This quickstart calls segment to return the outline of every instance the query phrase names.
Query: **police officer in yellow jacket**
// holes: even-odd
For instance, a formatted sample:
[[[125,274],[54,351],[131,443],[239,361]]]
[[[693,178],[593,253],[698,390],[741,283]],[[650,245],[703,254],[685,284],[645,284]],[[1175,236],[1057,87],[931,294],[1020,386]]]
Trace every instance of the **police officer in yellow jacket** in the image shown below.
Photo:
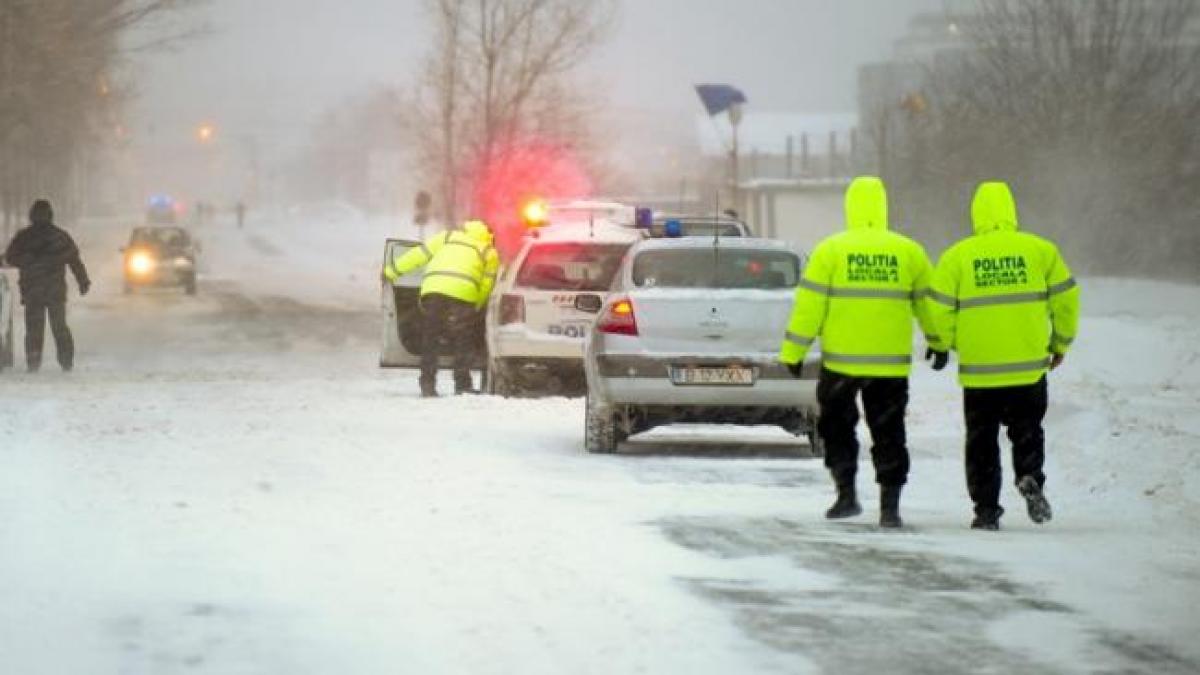
[[[934,273],[930,298],[936,329],[958,355],[960,384],[964,387],[964,408],[967,438],[965,455],[968,490],[976,511],[972,528],[996,530],[1003,510],[999,502],[1001,478],[999,427],[1005,424],[1012,447],[1015,480],[1033,522],[1043,523],[1051,519],[1051,507],[1044,494],[1044,436],[1041,424],[1048,406],[1047,371],[1060,365],[1077,333],[1080,290],[1055,245],[1035,235],[1019,231],[1015,203],[1006,183],[987,181],[977,188],[971,211],[975,234],[960,241],[943,253]]]
[[[859,446],[855,431],[859,416],[856,400],[861,392],[865,416],[873,439],[872,456],[881,493],[880,526],[900,528],[899,497],[910,467],[906,443],[905,419],[912,354],[912,322],[915,314],[931,347],[944,352],[945,346],[934,331],[925,297],[932,268],[924,249],[917,242],[888,230],[886,191],[881,180],[874,176],[854,178],[845,195],[846,230],[822,240],[812,253],[797,291],[793,310],[779,358],[797,374],[809,347],[820,338],[822,365],[817,392],[820,409],[818,432],[825,445],[825,461],[837,488],[837,500],[826,513],[826,518],[843,518],[861,514],[855,488]],[[934,367],[945,367],[943,358]]]
[[[474,392],[469,368],[473,335],[477,322],[477,312],[485,306],[494,284],[499,264],[492,233],[482,221],[474,220],[465,223],[462,229],[442,232],[429,238],[422,244],[399,256],[384,267],[384,275],[389,281],[424,266],[424,271],[420,291],[423,342],[422,347],[420,385],[422,396],[436,397],[436,378],[440,341],[449,342],[453,356],[455,394]]]

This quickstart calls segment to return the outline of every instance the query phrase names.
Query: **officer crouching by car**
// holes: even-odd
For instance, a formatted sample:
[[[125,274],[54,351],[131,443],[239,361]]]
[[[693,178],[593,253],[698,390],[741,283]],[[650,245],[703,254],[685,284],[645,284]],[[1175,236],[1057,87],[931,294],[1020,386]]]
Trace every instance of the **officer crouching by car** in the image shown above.
[[[477,312],[485,306],[494,284],[499,264],[499,257],[493,245],[493,234],[483,221],[466,221],[461,230],[442,231],[396,258],[384,267],[383,273],[388,282],[422,267],[424,272],[420,289],[420,306],[422,314],[422,334],[420,388],[422,397],[435,397],[439,344],[447,342],[452,350],[455,394],[475,393],[469,369]]]
[[[846,230],[822,240],[814,250],[797,289],[793,311],[779,357],[797,377],[809,347],[820,337],[822,364],[817,390],[819,409],[818,433],[825,445],[825,463],[836,485],[837,499],[825,514],[832,520],[861,514],[855,486],[859,446],[855,431],[859,416],[856,400],[861,393],[866,420],[873,440],[871,452],[880,489],[880,527],[900,528],[899,498],[909,470],[910,460],[906,444],[905,416],[912,356],[912,326],[914,314],[924,330],[928,344],[942,355],[934,365],[937,370],[945,366],[945,346],[935,333],[925,297],[933,267],[920,244],[888,229],[886,190],[879,177],[855,177],[845,194]]]

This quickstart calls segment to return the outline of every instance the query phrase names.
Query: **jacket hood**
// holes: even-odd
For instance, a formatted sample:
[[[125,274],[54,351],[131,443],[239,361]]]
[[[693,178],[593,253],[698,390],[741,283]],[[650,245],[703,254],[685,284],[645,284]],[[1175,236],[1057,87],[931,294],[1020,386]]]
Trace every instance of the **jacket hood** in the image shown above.
[[[846,226],[848,230],[863,229],[888,230],[887,198],[885,187],[881,179],[873,176],[862,176],[854,179],[848,187],[845,196],[845,212]]]
[[[54,215],[52,207],[48,200],[40,199],[33,203],[29,212],[29,220],[32,225],[48,225],[52,223],[54,219]]]
[[[484,222],[479,220],[470,220],[463,224],[463,231],[471,238],[480,242],[490,244],[493,240],[493,235]]]
[[[971,210],[972,220],[975,233],[982,234],[997,231],[1015,231],[1019,228],[1015,203],[1008,184],[1001,182],[986,182],[979,185],[974,197]]]

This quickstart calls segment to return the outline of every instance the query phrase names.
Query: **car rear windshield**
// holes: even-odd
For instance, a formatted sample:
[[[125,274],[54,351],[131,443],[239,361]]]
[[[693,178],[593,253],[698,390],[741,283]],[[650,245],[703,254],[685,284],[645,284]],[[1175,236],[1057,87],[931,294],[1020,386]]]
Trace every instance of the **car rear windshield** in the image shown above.
[[[577,242],[539,244],[530,249],[520,269],[516,281],[516,286],[547,290],[602,291],[609,288],[625,252],[629,249],[629,244],[597,244]]]
[[[633,262],[632,274],[634,284],[639,287],[750,289],[779,289],[792,288],[799,282],[800,258],[792,252],[775,250],[689,248],[672,250],[652,250],[641,252]]]
[[[184,248],[189,245],[189,237],[186,231],[181,228],[169,227],[162,227],[158,228],[139,228],[134,231],[130,242],[135,245],[163,246],[169,248]]]

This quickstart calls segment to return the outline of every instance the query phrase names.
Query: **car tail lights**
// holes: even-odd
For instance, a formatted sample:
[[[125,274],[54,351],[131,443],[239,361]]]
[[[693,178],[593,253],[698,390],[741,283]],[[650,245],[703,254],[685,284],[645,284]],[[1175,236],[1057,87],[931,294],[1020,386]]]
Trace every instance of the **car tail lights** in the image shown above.
[[[525,323],[525,309],[524,300],[522,296],[514,294],[503,294],[500,301],[499,324],[504,325],[515,323]]]
[[[630,299],[622,297],[613,300],[603,311],[597,322],[597,330],[603,333],[634,336],[638,336],[638,331],[633,304]]]

